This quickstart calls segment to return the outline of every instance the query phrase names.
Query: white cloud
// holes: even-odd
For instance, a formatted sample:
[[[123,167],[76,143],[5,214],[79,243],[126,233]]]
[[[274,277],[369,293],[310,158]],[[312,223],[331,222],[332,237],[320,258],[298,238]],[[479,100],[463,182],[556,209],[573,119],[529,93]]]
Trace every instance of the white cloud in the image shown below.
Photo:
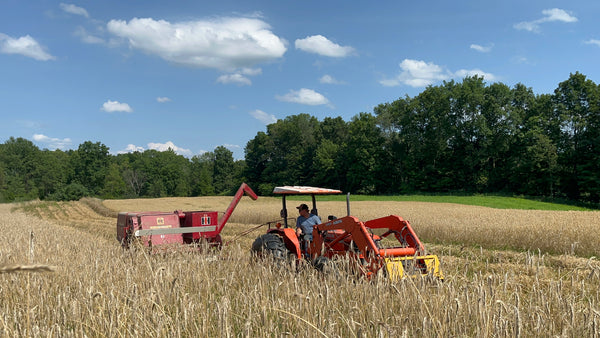
[[[483,53],[486,53],[490,52],[493,46],[493,44],[487,46],[483,46],[476,44],[472,44],[471,43],[470,48]]]
[[[168,61],[187,66],[206,68],[212,68],[229,71],[241,68],[249,68],[259,63],[266,62],[282,57],[286,50],[285,41],[273,33],[267,23],[257,18],[242,18],[222,17],[212,19],[173,23],[163,20],[155,20],[151,18],[133,18],[129,22],[122,20],[111,20],[107,25],[108,31],[113,34],[128,41],[131,48],[138,49],[149,54],[156,55]]]
[[[166,151],[170,148],[171,149],[176,153],[180,155],[186,156],[190,156],[192,155],[192,151],[188,149],[177,147],[173,142],[169,141],[165,142],[167,143],[148,143],[148,147],[149,149],[153,149],[159,151]]]
[[[64,11],[71,14],[85,16],[83,17],[89,18],[89,14],[88,13],[84,8],[71,4],[60,3],[60,8]]]
[[[288,93],[282,96],[276,96],[277,99],[281,101],[288,102],[303,104],[308,105],[329,105],[330,103],[326,97],[319,93],[315,91],[310,89],[303,88],[297,91],[292,90]]]
[[[450,78],[450,74],[441,67],[433,63],[429,63],[419,60],[405,59],[400,63],[401,73],[394,78],[390,79],[381,80],[380,83],[385,86],[396,86],[403,84],[413,87],[424,87],[432,84],[436,82]]]
[[[128,113],[133,111],[131,107],[126,103],[121,103],[117,101],[113,101],[109,100],[102,104],[103,105],[101,109],[102,110],[109,113],[116,112],[128,112]]]
[[[105,40],[102,38],[93,35],[87,32],[82,26],[76,28],[74,35],[80,38],[82,42],[90,44],[105,44]]]
[[[537,24],[533,22],[519,22],[521,23],[514,24],[513,27],[514,28],[518,30],[524,30],[532,32],[539,32],[540,29],[538,24]]]
[[[262,69],[260,68],[242,68],[240,72],[241,74],[249,76],[254,76],[262,74]]]
[[[471,77],[476,76],[483,77],[485,80],[490,81],[494,81],[496,80],[496,76],[490,73],[485,72],[479,69],[474,69],[470,70],[464,69],[463,69],[456,71],[454,74],[455,77],[460,78]]]
[[[565,10],[556,8],[546,9],[542,11],[543,17],[537,20],[520,22],[512,26],[518,30],[524,30],[532,32],[539,32],[541,29],[540,24],[548,22],[554,22],[558,21],[560,22],[571,23],[579,21],[575,16],[573,16]]]
[[[295,42],[295,47],[306,52],[313,53],[325,56],[332,57],[346,57],[354,52],[354,48],[347,46],[341,46],[331,41],[325,37],[321,35],[313,35],[315,36],[310,36],[303,39],[297,39]]]
[[[226,84],[236,84],[240,86],[247,85],[251,85],[252,83],[250,79],[242,75],[242,74],[237,73],[235,74],[230,74],[222,75],[217,78],[217,82],[219,83]]]
[[[326,74],[327,75],[323,75],[319,80],[320,83],[327,84],[344,84],[344,82],[342,81],[340,81],[331,76]]]
[[[395,77],[378,81],[384,86],[398,86],[402,84],[411,86],[412,87],[425,87],[433,84],[437,82],[454,78],[462,78],[475,75],[482,76],[487,80],[493,81],[496,77],[492,74],[478,69],[469,70],[463,69],[453,72],[433,63],[428,63],[421,60],[404,59],[400,64],[401,72]]]
[[[277,118],[273,115],[257,109],[258,110],[251,111],[250,114],[253,117],[266,125],[270,124],[275,123],[277,122]]]
[[[126,148],[123,150],[116,152],[119,154],[131,153],[136,152],[143,152],[145,149],[143,147],[137,146],[133,144],[128,144]]]
[[[586,44],[590,44],[598,46],[600,46],[600,40],[596,39],[590,39],[584,42]]]
[[[218,83],[227,84],[236,84],[239,86],[249,85],[248,86],[252,85],[252,81],[246,76],[254,76],[262,74],[262,68],[241,68],[238,72],[231,74],[225,74],[218,77],[217,80]]]
[[[223,146],[231,150],[231,148],[236,149],[241,149],[241,146],[240,145],[232,144],[223,144]]]
[[[170,98],[166,97],[158,97],[156,98],[157,102],[162,103],[170,102],[171,100]]]
[[[45,51],[43,47],[34,39],[31,36],[27,35],[16,39],[2,33],[0,33],[0,53],[9,54],[18,54],[33,58],[42,61],[53,60],[56,58]]]
[[[30,120],[17,120],[16,122],[21,126],[25,128],[32,129],[39,129],[43,127],[42,123],[40,121]]]
[[[570,14],[564,10],[556,8],[552,8],[554,9],[547,9],[542,11],[542,12],[545,16],[544,18],[540,19],[542,22],[546,22],[559,21],[569,23],[578,21],[578,19]]]
[[[72,143],[71,139],[69,138],[60,139],[58,138],[52,138],[42,134],[34,134],[33,136],[33,140],[37,142],[43,143],[48,145],[49,149],[63,149],[71,145]]]
[[[183,156],[189,157],[193,155],[192,151],[188,149],[177,147],[172,141],[168,141],[165,143],[151,143],[153,142],[147,144],[148,149],[156,150],[162,152],[166,151],[170,148],[176,153]],[[128,144],[126,148],[117,152],[118,154],[122,154],[136,152],[144,152],[146,149],[141,146],[137,146],[133,144]],[[199,154],[205,153],[207,151],[200,150]]]

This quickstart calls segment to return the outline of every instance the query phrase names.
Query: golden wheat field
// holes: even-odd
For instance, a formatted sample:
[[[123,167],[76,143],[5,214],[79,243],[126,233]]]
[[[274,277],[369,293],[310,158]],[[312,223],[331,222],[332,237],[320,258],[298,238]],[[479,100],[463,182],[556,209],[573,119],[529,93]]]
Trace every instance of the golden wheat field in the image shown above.
[[[352,214],[363,221],[395,213],[408,220],[430,252],[439,255],[445,276],[444,282],[408,279],[393,283],[381,278],[368,281],[341,273],[324,275],[309,267],[277,267],[252,259],[249,250],[254,238],[265,231],[264,226],[244,236],[238,236],[244,231],[278,218],[281,203],[279,199],[260,197],[256,202],[244,196],[223,232],[224,248],[200,253],[187,250],[175,250],[161,254],[149,254],[142,248],[123,250],[115,238],[116,212],[121,211],[225,210],[231,197],[201,197],[136,200],[87,200],[65,203],[31,202],[23,204],[0,204],[0,337],[230,337],[296,336],[317,337],[528,337],[535,336],[600,337],[600,263],[594,258],[600,251],[600,213],[543,211],[502,210],[461,205],[406,202],[352,202]],[[320,214],[345,215],[345,202],[324,202],[319,205]]]

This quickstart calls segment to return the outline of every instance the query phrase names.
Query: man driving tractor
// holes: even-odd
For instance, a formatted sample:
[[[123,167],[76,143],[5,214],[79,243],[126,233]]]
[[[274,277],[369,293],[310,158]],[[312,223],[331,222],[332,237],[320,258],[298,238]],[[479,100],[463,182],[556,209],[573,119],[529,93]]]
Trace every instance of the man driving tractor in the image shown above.
[[[296,223],[296,232],[297,236],[305,241],[312,241],[313,226],[317,225],[322,223],[320,217],[314,214],[309,213],[309,208],[307,204],[302,204],[297,207],[299,211],[299,216]]]

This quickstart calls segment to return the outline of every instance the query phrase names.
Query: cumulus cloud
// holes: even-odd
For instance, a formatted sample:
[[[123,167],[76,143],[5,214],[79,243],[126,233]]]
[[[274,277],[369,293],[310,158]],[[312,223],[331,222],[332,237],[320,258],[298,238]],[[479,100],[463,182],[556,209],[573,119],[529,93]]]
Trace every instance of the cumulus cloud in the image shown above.
[[[235,84],[239,86],[250,85],[253,83],[247,76],[255,76],[263,73],[261,68],[243,68],[238,71],[232,74],[228,74],[222,75],[217,78],[217,83],[228,84]]]
[[[496,76],[490,73],[482,71],[483,70],[477,69],[466,70],[468,69],[462,69],[455,72],[454,73],[454,77],[457,78],[473,77],[474,76],[483,77],[485,80],[490,81],[494,81],[496,80]]]
[[[170,102],[171,100],[170,98],[166,97],[157,97],[156,100],[157,102],[162,103]]]
[[[599,46],[600,46],[600,40],[596,39],[590,39],[588,40],[583,43],[588,44]]]
[[[524,30],[532,32],[541,32],[540,24],[548,22],[560,22],[571,23],[579,21],[577,18],[566,11],[562,9],[553,8],[551,9],[546,9],[542,11],[543,17],[537,20],[520,22],[512,26],[518,30]]]
[[[122,102],[107,100],[103,105],[101,109],[102,110],[109,113],[118,112],[126,112],[130,113],[134,110],[126,103],[120,103]]]
[[[493,46],[493,44],[487,46],[483,46],[476,44],[472,44],[471,43],[470,48],[483,53],[486,53],[490,52]]]
[[[189,157],[193,155],[192,151],[188,149],[183,148],[176,146],[172,141],[168,141],[165,143],[151,143],[153,142],[147,144],[147,149],[143,147],[132,144],[128,144],[126,148],[117,152],[118,154],[122,154],[136,152],[143,152],[148,149],[156,150],[162,152],[171,149],[176,153],[183,156]],[[200,151],[200,155],[201,154],[207,151]]]
[[[77,27],[73,34],[81,39],[82,42],[90,44],[105,44],[105,40],[103,38],[93,35],[90,33],[84,28],[80,26],[78,27]]]
[[[252,67],[257,64],[274,60],[283,56],[287,49],[285,41],[273,33],[267,23],[257,18],[226,17],[212,19],[172,23],[168,21],[149,18],[134,18],[128,21],[120,20],[112,20],[108,22],[107,28],[110,33],[127,41],[130,47],[152,55],[156,55],[170,62],[186,66],[232,71],[236,69]]]
[[[297,91],[293,90],[282,96],[276,96],[276,99],[280,100],[280,101],[296,103],[308,105],[330,105],[329,101],[326,97],[319,93],[311,89],[303,88]]]
[[[295,42],[295,47],[306,52],[313,53],[325,56],[332,57],[344,57],[348,56],[354,52],[354,48],[349,46],[341,46],[331,41],[325,37],[321,35],[313,35],[315,36],[310,36],[303,39],[297,39]]]
[[[273,115],[257,109],[258,110],[251,111],[250,114],[253,117],[266,125],[270,124],[275,123],[277,122],[277,118]]]
[[[344,84],[344,82],[342,81],[340,81],[331,76],[326,74],[327,75],[323,75],[319,80],[320,83],[327,84]]]
[[[400,63],[401,73],[394,78],[381,80],[380,83],[385,86],[396,86],[403,84],[413,87],[424,87],[439,81],[446,80],[452,76],[440,66],[433,63],[429,63],[419,60],[405,59]]]
[[[64,11],[71,14],[83,16],[87,18],[89,18],[89,13],[83,8],[72,4],[60,3],[60,8]]]
[[[52,138],[42,134],[34,134],[33,136],[33,140],[37,142],[42,143],[47,145],[49,149],[53,150],[56,149],[64,149],[72,144],[72,142],[70,138],[59,139],[60,138]]]
[[[56,58],[44,50],[44,49],[35,39],[28,35],[18,38],[13,38],[0,32],[0,53],[9,54],[18,54],[38,60],[43,61],[53,60]]]
[[[136,152],[143,152],[145,149],[143,147],[137,146],[133,144],[128,144],[126,148],[117,152],[119,154],[131,153]]]
[[[429,63],[421,60],[404,59],[400,64],[401,72],[396,76],[392,78],[379,81],[381,85],[392,87],[390,86],[408,85],[412,87],[425,87],[433,84],[437,82],[454,78],[463,78],[467,76],[472,76],[476,75],[481,76],[488,80],[492,81],[496,79],[495,75],[476,69],[470,70],[462,69],[455,72],[451,72],[443,67],[430,62]]]
[[[166,151],[169,149],[171,149],[176,153],[180,155],[186,156],[190,156],[192,155],[192,151],[188,149],[177,147],[173,142],[169,141],[165,142],[167,143],[148,143],[148,147],[149,149],[153,149],[159,151]]]
[[[226,84],[236,84],[240,86],[247,85],[251,85],[252,83],[250,79],[238,73],[234,73],[236,74],[230,74],[222,75],[217,78],[217,82],[219,83]]]
[[[239,145],[233,144],[229,144],[225,143],[224,145],[223,143],[223,146],[231,150],[233,147],[234,151],[236,149],[241,149],[241,146]]]
[[[241,74],[249,76],[254,76],[262,74],[262,69],[260,68],[242,68],[240,71]]]

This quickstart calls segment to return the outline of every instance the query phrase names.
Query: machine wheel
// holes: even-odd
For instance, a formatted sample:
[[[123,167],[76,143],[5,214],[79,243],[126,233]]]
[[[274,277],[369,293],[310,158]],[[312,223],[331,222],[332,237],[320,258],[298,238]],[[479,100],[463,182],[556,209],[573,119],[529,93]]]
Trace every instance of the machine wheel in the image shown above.
[[[277,260],[286,260],[288,251],[286,248],[282,237],[277,234],[273,233],[268,233],[260,236],[256,238],[252,245],[252,252],[258,255],[263,257],[268,255]]]
[[[327,267],[330,263],[330,259],[327,257],[323,256],[319,256],[315,258],[313,262],[313,266],[319,271],[324,273],[327,268]]]
[[[315,268],[320,272],[326,275],[339,277],[340,268],[340,261],[335,259],[331,259],[327,257],[323,256],[319,256],[314,259],[312,263]]]

